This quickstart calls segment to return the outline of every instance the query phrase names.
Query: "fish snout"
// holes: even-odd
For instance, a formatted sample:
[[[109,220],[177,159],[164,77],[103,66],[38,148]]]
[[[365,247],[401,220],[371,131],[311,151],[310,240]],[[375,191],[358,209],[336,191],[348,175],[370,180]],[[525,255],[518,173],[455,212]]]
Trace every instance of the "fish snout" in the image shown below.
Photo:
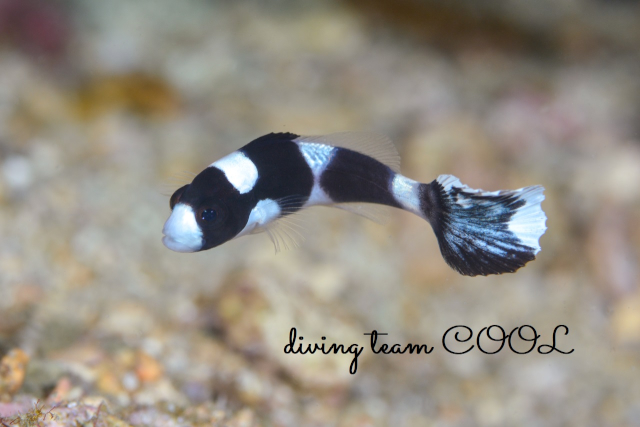
[[[171,250],[178,252],[195,252],[201,250],[203,245],[203,233],[196,221],[194,211],[190,206],[178,202],[174,207],[173,211],[168,219],[165,223],[162,231],[164,235],[162,239],[163,244]]]

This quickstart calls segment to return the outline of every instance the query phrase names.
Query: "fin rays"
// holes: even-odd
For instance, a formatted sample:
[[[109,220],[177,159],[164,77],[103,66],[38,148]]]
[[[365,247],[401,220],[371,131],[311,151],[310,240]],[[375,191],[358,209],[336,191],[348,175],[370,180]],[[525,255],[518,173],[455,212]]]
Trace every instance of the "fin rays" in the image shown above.
[[[339,204],[330,205],[328,206],[344,210],[368,219],[379,224],[383,224],[387,223],[390,213],[390,207],[368,203],[337,203]]]
[[[300,215],[296,215],[302,207],[306,199],[297,195],[293,195],[276,200],[281,210],[279,217],[267,225],[264,230],[267,234],[274,246],[275,253],[299,247],[301,243],[305,239],[303,232],[305,222]]]
[[[179,188],[187,184],[191,183],[193,179],[198,175],[193,172],[184,170],[179,172],[174,173],[163,181],[160,185],[161,187],[161,194],[169,197]]]

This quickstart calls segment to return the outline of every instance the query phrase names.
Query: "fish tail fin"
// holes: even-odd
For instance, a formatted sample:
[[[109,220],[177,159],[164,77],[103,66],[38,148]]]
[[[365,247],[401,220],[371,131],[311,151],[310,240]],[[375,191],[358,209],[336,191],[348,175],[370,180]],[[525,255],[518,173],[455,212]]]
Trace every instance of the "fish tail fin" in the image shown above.
[[[420,184],[419,190],[420,208],[424,216],[430,223],[437,237],[441,252],[446,262],[455,270],[464,275],[474,276],[514,272],[533,259],[540,250],[539,239],[546,230],[546,217],[541,208],[544,188],[540,186],[525,187],[517,190],[488,192],[474,189],[462,184],[459,179],[451,175],[442,175],[429,184]]]

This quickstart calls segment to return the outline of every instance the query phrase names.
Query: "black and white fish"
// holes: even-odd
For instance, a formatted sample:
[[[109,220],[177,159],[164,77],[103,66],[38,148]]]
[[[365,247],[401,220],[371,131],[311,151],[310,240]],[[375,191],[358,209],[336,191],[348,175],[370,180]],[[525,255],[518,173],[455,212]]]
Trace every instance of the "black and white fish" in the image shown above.
[[[172,212],[163,229],[163,242],[169,249],[180,252],[194,252],[210,249],[241,236],[271,230],[290,215],[313,205],[328,205],[358,212],[363,203],[385,205],[409,211],[428,221],[436,234],[441,252],[446,262],[459,273],[472,276],[513,272],[532,260],[540,250],[539,239],[546,230],[546,217],[541,208],[544,188],[538,185],[515,190],[488,192],[469,188],[452,175],[442,175],[430,183],[420,183],[399,174],[399,156],[393,144],[385,137],[371,133],[347,132],[321,136],[300,136],[289,133],[273,133],[260,137],[207,167],[188,184],[176,190],[169,201]]]

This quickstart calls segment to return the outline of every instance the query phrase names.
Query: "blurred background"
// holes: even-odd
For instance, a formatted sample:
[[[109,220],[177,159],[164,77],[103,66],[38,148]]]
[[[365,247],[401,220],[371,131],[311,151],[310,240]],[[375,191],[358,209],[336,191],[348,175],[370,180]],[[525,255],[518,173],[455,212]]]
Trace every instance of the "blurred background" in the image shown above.
[[[0,416],[5,424],[24,425],[37,416],[41,425],[230,426],[640,426],[640,278],[640,4],[636,1],[411,0],[259,1],[150,0],[70,1],[0,0]],[[339,210],[319,208],[305,219],[305,240],[299,248],[275,254],[267,235],[245,237],[199,254],[177,254],[161,245],[161,229],[169,213],[169,195],[207,165],[269,131],[320,134],[347,130],[369,130],[387,134],[398,144],[404,175],[427,183],[442,173],[454,174],[471,187],[495,190],[542,184],[546,189],[547,230],[537,259],[513,275],[462,278],[444,263],[429,224],[407,212],[393,211],[385,226]],[[448,354],[442,347],[442,333],[460,323],[477,331],[494,323],[508,330],[530,323],[548,344],[555,325],[566,324],[571,333],[560,336],[559,347],[574,354]],[[355,376],[348,373],[352,355],[288,355],[282,352],[294,325],[306,341],[365,345]],[[390,334],[379,340],[389,343],[426,343],[436,348],[430,355],[373,355],[363,334],[374,329]]]

